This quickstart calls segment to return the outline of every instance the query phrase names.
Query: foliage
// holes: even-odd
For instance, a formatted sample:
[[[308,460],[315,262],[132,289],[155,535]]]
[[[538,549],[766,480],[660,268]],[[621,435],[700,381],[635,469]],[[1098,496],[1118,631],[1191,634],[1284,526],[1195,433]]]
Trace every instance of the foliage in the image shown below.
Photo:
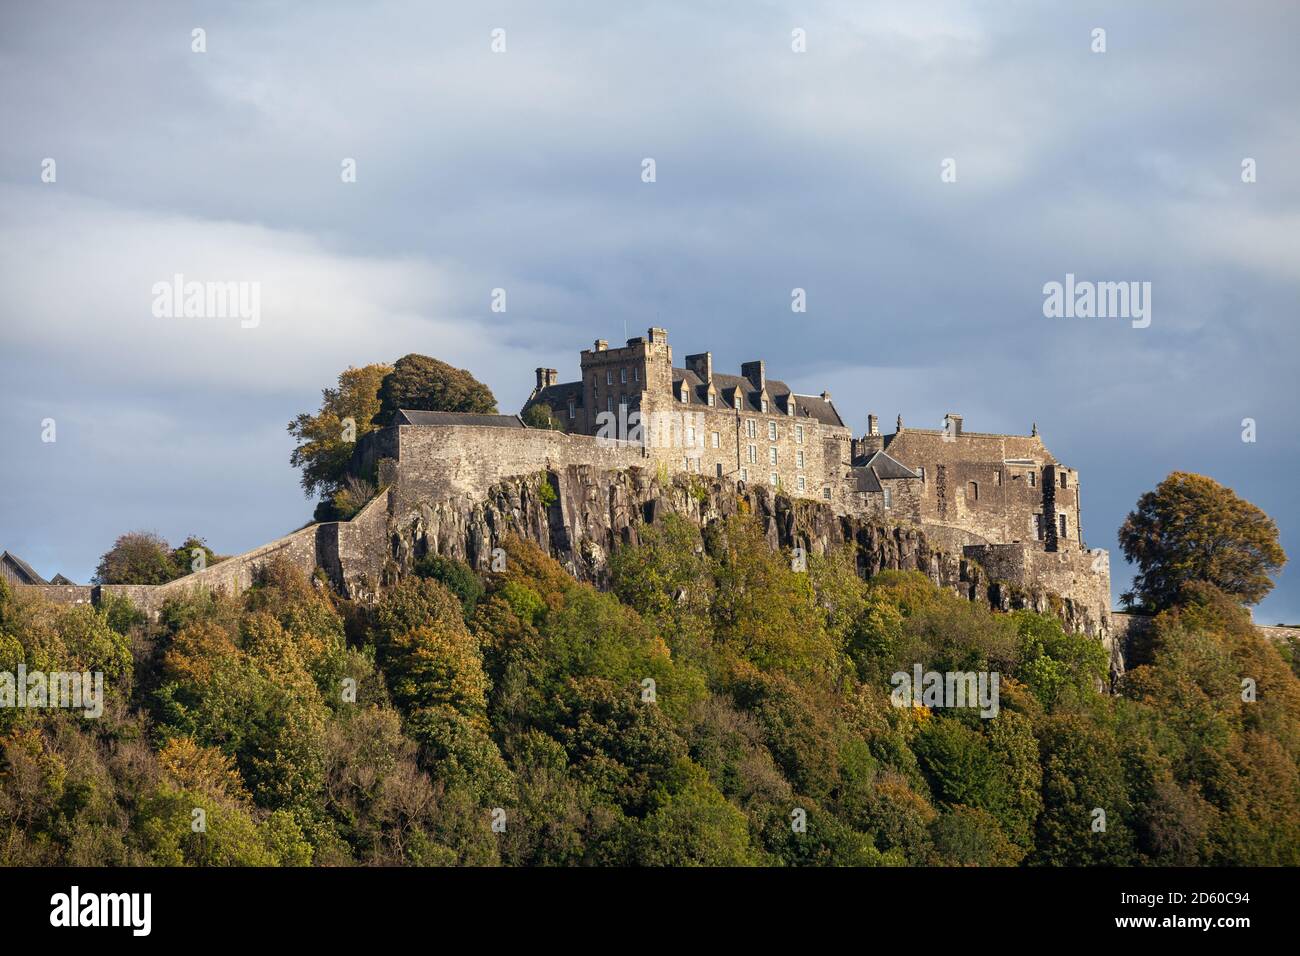
[[[389,424],[399,409],[486,413],[496,413],[496,401],[489,388],[464,369],[457,369],[435,358],[413,353],[398,359],[383,379],[379,391],[380,409],[374,421],[378,425]]]
[[[291,466],[302,469],[301,484],[305,493],[310,497],[319,493],[328,497],[342,485],[356,442],[376,427],[374,421],[381,407],[379,395],[382,382],[394,368],[381,364],[371,364],[360,368],[350,367],[339,375],[337,387],[322,389],[322,405],[315,415],[301,413],[288,424],[288,432],[298,442],[290,457]]]
[[[1208,583],[1246,604],[1258,604],[1273,588],[1272,578],[1287,560],[1278,540],[1278,528],[1269,516],[1212,479],[1199,475],[1174,471],[1154,491],[1143,494],[1119,531],[1119,542],[1126,558],[1140,568],[1131,591],[1122,597],[1126,605],[1153,612],[1176,605],[1185,587],[1193,582]]]
[[[578,582],[536,546],[507,534],[505,570],[481,575],[460,561],[431,553],[370,603],[352,605],[274,560],[240,598],[198,592],[169,602],[153,622],[120,600],[98,607],[53,605],[0,584],[0,669],[102,671],[106,698],[102,718],[44,708],[0,708],[0,863],[8,865],[483,865],[734,866],[1297,865],[1300,861],[1300,682],[1278,649],[1258,636],[1238,594],[1190,581],[1152,622],[1149,652],[1111,689],[1102,644],[1033,612],[995,613],[912,573],[886,572],[862,581],[851,549],[809,555],[806,572],[769,546],[754,518],[744,513],[717,521],[704,533],[676,517],[637,529],[638,542],[613,552],[608,592]],[[962,708],[893,706],[891,674],[923,669],[999,672],[997,716]]]
[[[562,430],[563,426],[555,417],[550,406],[542,402],[530,406],[522,416],[524,423],[530,427],[534,428],[554,430]]]
[[[120,536],[109,551],[102,556],[94,577],[95,583],[118,585],[154,585],[163,584],[223,560],[210,549],[202,538],[191,535],[179,546],[173,549],[161,536],[149,531],[135,531]]]

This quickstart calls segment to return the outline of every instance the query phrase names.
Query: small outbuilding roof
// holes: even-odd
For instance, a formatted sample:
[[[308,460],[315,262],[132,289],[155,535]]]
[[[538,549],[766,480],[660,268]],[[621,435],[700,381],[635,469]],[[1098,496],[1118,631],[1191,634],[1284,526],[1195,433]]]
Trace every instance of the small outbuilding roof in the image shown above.
[[[482,426],[512,428],[525,428],[523,421],[516,415],[487,414],[399,409],[393,424],[402,425],[431,426]]]

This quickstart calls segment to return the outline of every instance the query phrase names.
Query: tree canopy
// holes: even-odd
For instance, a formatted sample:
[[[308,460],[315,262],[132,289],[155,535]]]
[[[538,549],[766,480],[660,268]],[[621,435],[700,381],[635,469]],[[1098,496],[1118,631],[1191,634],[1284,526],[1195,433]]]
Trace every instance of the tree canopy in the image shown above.
[[[426,410],[491,413],[497,410],[492,392],[468,372],[427,356],[410,353],[391,365],[377,364],[348,368],[339,375],[337,387],[322,389],[322,404],[315,414],[301,413],[288,424],[288,432],[298,442],[290,456],[291,465],[302,470],[300,482],[307,497],[321,496],[314,520],[345,520],[353,516],[375,492],[376,475],[349,475],[349,468],[357,441],[374,430],[390,423],[399,408]]]
[[[754,517],[721,517],[707,533],[671,515],[613,554],[607,592],[577,581],[535,545],[506,533],[504,570],[479,572],[450,556],[431,554],[364,603],[345,600],[273,557],[244,594],[195,592],[169,600],[155,620],[116,598],[101,607],[56,605],[0,582],[0,671],[102,671],[105,712],[94,722],[60,708],[0,707],[0,865],[787,865],[791,866],[1300,865],[1300,682],[1276,648],[1258,635],[1239,599],[1203,581],[1185,584],[1178,604],[1153,617],[1149,653],[1106,693],[1107,653],[1096,638],[1066,632],[1057,618],[1024,610],[999,614],[908,571],[858,578],[852,549],[809,557],[804,571],[770,548]],[[891,673],[914,668],[999,673],[998,713],[892,700]],[[206,833],[191,829],[195,809],[205,812]]]
[[[381,406],[376,422],[388,424],[399,409],[484,413],[497,412],[496,401],[490,389],[466,370],[456,368],[435,358],[413,353],[398,359],[383,380],[379,394]]]
[[[174,549],[157,533],[146,531],[135,531],[120,536],[109,551],[102,556],[94,577],[95,583],[104,584],[156,585],[166,583],[222,560],[210,549],[202,538],[192,535]]]
[[[1266,513],[1206,476],[1174,471],[1153,491],[1143,494],[1119,531],[1119,542],[1126,559],[1137,564],[1140,573],[1135,577],[1132,591],[1123,596],[1126,605],[1155,612],[1175,605],[1186,587],[1193,582],[1206,582],[1246,604],[1257,604],[1273,587],[1272,577],[1287,560],[1279,541],[1277,526]]]

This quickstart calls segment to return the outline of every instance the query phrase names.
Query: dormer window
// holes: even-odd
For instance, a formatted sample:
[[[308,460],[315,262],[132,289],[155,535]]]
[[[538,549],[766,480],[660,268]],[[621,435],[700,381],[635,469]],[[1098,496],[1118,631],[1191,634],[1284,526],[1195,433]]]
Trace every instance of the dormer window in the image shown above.
[[[768,403],[766,399],[760,399],[760,409],[762,413],[767,413],[768,409]]]
[[[709,407],[714,407],[715,403],[715,396],[711,391],[707,397],[707,403]]]

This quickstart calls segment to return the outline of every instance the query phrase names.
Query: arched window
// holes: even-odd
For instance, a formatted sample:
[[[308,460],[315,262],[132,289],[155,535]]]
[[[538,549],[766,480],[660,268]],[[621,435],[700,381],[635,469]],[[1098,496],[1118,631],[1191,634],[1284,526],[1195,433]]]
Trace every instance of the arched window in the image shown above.
[[[966,494],[968,503],[972,503],[978,501],[979,495],[978,483],[975,481],[969,481],[967,485],[967,490]]]

